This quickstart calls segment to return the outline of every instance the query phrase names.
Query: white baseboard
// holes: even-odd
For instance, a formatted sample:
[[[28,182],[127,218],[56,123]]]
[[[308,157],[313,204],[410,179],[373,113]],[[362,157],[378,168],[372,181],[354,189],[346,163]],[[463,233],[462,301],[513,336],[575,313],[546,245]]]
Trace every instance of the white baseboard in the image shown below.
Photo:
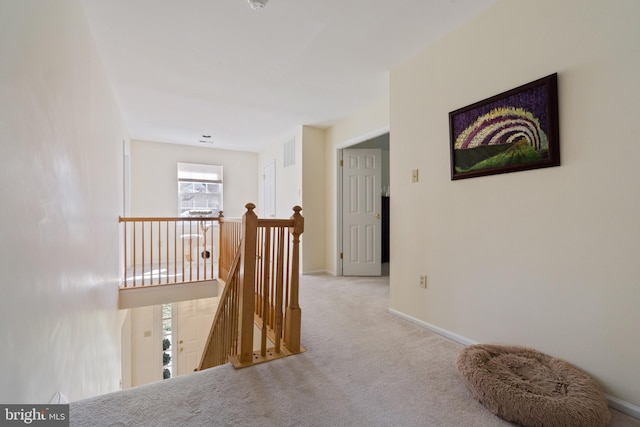
[[[391,314],[445,337],[463,345],[471,345],[478,343],[467,338],[431,324],[418,319],[406,314],[390,308],[388,310]],[[619,411],[620,412],[635,418],[640,419],[640,407],[610,395],[605,394],[609,407]]]
[[[327,270],[315,270],[311,271],[306,271],[302,272],[302,275],[326,275],[324,274],[333,275]]]
[[[392,314],[398,317],[443,336],[464,345],[469,345],[476,344],[478,343],[467,338],[451,332],[413,317],[411,316],[393,309],[389,308],[388,311]]]
[[[635,418],[640,419],[640,407],[610,395],[606,394],[604,395],[608,401],[608,405],[612,408],[618,410],[618,411]]]

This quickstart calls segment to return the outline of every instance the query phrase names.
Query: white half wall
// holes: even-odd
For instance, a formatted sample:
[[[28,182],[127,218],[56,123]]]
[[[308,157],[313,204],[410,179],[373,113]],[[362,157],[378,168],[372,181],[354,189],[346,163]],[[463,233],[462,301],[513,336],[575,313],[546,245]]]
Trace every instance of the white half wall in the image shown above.
[[[0,403],[46,403],[59,391],[71,401],[117,390],[120,382],[120,317],[117,308],[119,267],[118,218],[123,209],[123,141],[127,140],[119,109],[104,70],[79,0],[44,2],[38,0],[0,1],[0,167],[2,174],[0,221],[0,269],[2,273],[2,294],[0,301],[0,363],[3,368],[0,384]]]
[[[255,204],[258,199],[257,153],[216,149],[207,147],[197,147],[155,142],[131,140],[131,203],[133,216],[177,216],[178,207],[177,162],[184,162],[223,165],[223,209],[225,217],[240,217],[246,212],[245,205],[250,202]]]
[[[610,395],[640,406],[640,347],[637,340],[640,321],[640,246],[639,138],[636,125],[640,112],[640,52],[638,48],[640,3],[634,0],[607,2],[592,0],[539,1],[503,0],[490,10],[395,69],[390,76],[392,227],[391,309],[474,341],[526,345],[566,360],[590,373]],[[561,166],[457,181],[450,181],[448,112],[555,72],[559,74],[559,98]],[[428,274],[428,289],[418,287],[420,274]],[[420,169],[420,182],[411,183],[411,169]]]

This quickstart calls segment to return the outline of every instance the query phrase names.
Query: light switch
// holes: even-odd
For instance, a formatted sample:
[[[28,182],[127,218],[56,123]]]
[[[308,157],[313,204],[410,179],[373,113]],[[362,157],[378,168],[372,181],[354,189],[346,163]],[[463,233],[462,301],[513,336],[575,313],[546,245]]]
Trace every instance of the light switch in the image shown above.
[[[414,169],[413,171],[412,169],[412,182],[418,182],[419,178],[419,173],[418,169]]]

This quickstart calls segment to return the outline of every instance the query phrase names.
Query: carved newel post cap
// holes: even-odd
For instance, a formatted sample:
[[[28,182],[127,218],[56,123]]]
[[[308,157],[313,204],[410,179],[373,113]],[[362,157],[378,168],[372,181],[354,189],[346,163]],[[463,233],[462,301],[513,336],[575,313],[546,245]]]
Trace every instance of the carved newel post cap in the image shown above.
[[[252,211],[254,211],[252,210],[256,208],[255,204],[251,203],[247,203],[245,206],[246,209]]]

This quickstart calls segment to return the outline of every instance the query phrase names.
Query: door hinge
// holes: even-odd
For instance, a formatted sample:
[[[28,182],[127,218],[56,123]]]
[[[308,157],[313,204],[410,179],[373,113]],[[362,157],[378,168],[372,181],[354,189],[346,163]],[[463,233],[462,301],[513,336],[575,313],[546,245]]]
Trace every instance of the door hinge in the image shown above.
[[[340,255],[340,259],[343,259],[343,254],[341,251]]]
[[[340,165],[342,168],[343,164],[343,160],[340,160]]]

